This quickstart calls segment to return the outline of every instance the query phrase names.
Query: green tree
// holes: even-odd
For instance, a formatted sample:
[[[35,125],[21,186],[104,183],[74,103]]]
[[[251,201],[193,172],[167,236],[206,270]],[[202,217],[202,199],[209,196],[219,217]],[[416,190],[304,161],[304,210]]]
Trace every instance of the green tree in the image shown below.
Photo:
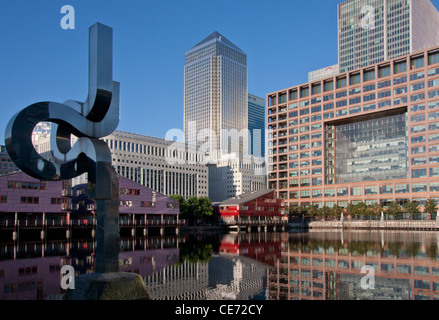
[[[319,210],[320,212],[319,211],[319,216],[320,216],[325,220],[330,214],[331,209],[327,206],[325,206]]]
[[[353,217],[356,215],[355,205],[351,202],[350,202],[347,207],[346,210],[346,214],[352,218]]]
[[[370,219],[378,217],[382,213],[383,209],[380,204],[376,203],[368,207],[367,213],[370,218]]]
[[[343,208],[336,204],[330,209],[330,213],[331,217],[335,219],[339,219],[340,218],[343,211]]]
[[[188,198],[187,203],[187,209],[188,215],[187,213],[188,218],[194,222],[194,224],[197,219],[202,219],[204,220],[213,216],[213,209],[211,201],[208,197],[200,197],[198,198],[194,196],[192,196]]]
[[[402,208],[398,203],[393,201],[389,203],[386,210],[386,214],[390,215],[394,217],[398,216],[397,215],[402,213]]]
[[[435,200],[428,198],[425,204],[425,212],[429,214],[430,215],[430,219],[436,219],[437,212],[438,208]]]
[[[183,196],[176,194],[172,195],[171,194],[170,198],[178,201],[179,202],[180,212],[180,217],[184,219],[188,219],[189,218],[188,213],[188,204],[186,200]]]
[[[404,211],[407,213],[409,213],[411,221],[413,218],[413,216],[420,213],[419,205],[414,201],[408,201],[404,206]]]
[[[213,216],[213,210],[212,203],[210,199],[210,198],[204,196],[199,198],[198,199],[198,209],[197,216],[201,218],[209,218]]]
[[[367,215],[368,207],[364,202],[360,202],[356,204],[354,208],[355,215],[357,216],[357,220],[359,215],[360,216],[363,217]]]
[[[315,218],[319,215],[319,211],[320,211],[318,207],[316,206],[311,206],[308,211],[308,216],[312,217],[310,218]]]
[[[288,208],[288,213],[290,218],[297,218],[301,216],[300,210],[298,206],[294,206],[290,205]]]

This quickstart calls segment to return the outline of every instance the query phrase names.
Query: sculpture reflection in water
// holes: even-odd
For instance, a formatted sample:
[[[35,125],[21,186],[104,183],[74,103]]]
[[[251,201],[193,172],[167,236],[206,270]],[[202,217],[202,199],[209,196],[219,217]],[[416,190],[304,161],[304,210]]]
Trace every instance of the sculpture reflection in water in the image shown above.
[[[120,118],[119,83],[113,81],[112,63],[113,29],[96,22],[89,30],[89,90],[88,97],[84,103],[70,100],[63,103],[51,102],[40,102],[31,105],[16,114],[8,123],[5,135],[5,144],[10,157],[17,167],[30,176],[47,181],[67,180],[88,173],[89,188],[96,203],[96,215],[97,221],[96,238],[97,242],[96,255],[96,273],[118,272],[118,266],[119,224],[118,226],[119,186],[118,177],[111,165],[111,153],[106,143],[98,139],[110,134],[117,128]],[[32,142],[32,133],[36,125],[41,122],[53,122],[51,140],[51,145],[53,160],[46,160],[37,153]],[[72,145],[72,135],[79,139]]]

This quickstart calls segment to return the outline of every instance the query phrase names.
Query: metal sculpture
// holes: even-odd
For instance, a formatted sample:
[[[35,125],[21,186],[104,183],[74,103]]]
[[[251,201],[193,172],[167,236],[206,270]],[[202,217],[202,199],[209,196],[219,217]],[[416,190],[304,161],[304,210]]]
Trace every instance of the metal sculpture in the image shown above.
[[[109,27],[98,23],[90,27],[89,34],[89,90],[88,97],[84,103],[70,100],[63,103],[49,102],[40,102],[31,105],[16,114],[8,123],[5,135],[5,144],[10,157],[17,167],[30,176],[47,181],[54,181],[70,179],[79,176],[84,173],[88,173],[90,198],[95,199],[97,224],[96,231],[96,273],[118,272],[119,223],[119,184],[118,177],[111,165],[111,153],[106,143],[98,139],[109,135],[117,128],[120,118],[119,83],[113,81],[112,62],[113,30]],[[32,142],[32,133],[36,125],[41,122],[52,122],[51,147],[53,155],[53,160],[45,160],[35,149]],[[71,146],[72,135],[79,139]]]

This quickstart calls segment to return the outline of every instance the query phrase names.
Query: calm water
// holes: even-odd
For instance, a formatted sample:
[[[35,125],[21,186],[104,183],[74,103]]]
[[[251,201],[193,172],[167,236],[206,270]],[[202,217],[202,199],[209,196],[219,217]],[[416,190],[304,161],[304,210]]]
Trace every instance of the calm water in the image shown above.
[[[122,238],[120,242],[120,260],[121,270],[141,274],[153,299],[214,300],[252,299],[257,300],[361,300],[368,299],[419,300],[439,300],[439,232],[362,232],[316,231],[308,233],[276,233],[204,234],[141,238]],[[72,265],[78,275],[93,271],[95,242],[91,239],[51,240],[45,242],[22,238],[17,242],[2,240],[0,247],[0,299],[32,299],[59,299],[63,293],[60,287],[60,270],[63,265]],[[374,281],[367,281],[368,287],[361,286],[365,276]],[[361,271],[365,265],[368,269],[367,274]]]

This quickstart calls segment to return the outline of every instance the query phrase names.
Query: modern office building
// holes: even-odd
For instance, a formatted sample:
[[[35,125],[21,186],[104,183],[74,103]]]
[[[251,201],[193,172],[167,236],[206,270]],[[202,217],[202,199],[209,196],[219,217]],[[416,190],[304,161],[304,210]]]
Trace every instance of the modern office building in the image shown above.
[[[172,199],[128,179],[123,177],[119,177],[119,219],[123,224],[135,226],[136,225],[177,226],[179,214],[179,205],[178,201]],[[73,193],[75,196],[72,200],[73,209],[72,212],[72,217],[80,219],[92,219],[96,211],[96,204],[95,200],[89,198],[88,184],[83,184],[73,187]]]
[[[185,55],[184,80],[184,123],[185,141],[209,153],[209,160],[213,163],[223,155],[233,153],[248,154],[248,106],[247,71],[247,56],[243,51],[226,38],[216,31],[201,42],[188,51]]]
[[[5,146],[1,145],[0,148],[0,176],[3,175],[9,174],[16,171],[19,171],[15,164],[10,158]]]
[[[162,194],[167,196],[175,194],[179,194],[187,198],[191,196],[209,196],[208,181],[208,170],[204,153],[188,148],[185,144],[141,135],[118,131],[102,139],[108,144],[112,154],[112,160],[113,166],[118,174]]]
[[[345,72],[392,59],[429,48],[439,44],[439,35],[437,31],[439,27],[439,14],[435,7],[430,0],[348,0],[338,4],[338,48],[340,72]]]
[[[257,191],[266,187],[263,155],[265,148],[264,134],[265,104],[263,99],[248,94],[247,77],[247,56],[243,51],[218,32],[215,32],[188,51],[185,56],[184,101],[184,124],[185,140],[189,147],[200,152],[204,152],[209,168],[209,197],[214,202],[219,202],[234,196],[251,191]],[[248,155],[253,153],[255,157]]]
[[[266,117],[265,108],[265,100],[252,94],[248,94],[248,118],[249,140],[248,144],[249,146],[249,154],[258,157],[265,157],[265,121]]]
[[[439,201],[439,46],[320,80],[289,88],[268,94],[268,188],[277,190],[279,196],[292,206],[309,205],[332,207],[335,203],[345,208],[349,202],[363,201],[369,204],[377,203],[385,204],[391,201],[404,202],[414,200],[423,205],[428,197]]]
[[[209,176],[209,197],[212,202],[218,202],[250,192],[265,190],[267,183],[265,162],[263,158],[250,156],[242,157],[233,154],[229,156],[225,156],[214,164],[208,164]]]
[[[119,131],[117,131],[103,139],[111,149],[113,166],[118,174],[164,195],[180,194],[187,198],[191,196],[208,196],[208,170],[206,164],[205,153],[194,149],[188,148],[184,144],[167,140]],[[38,125],[32,136],[35,149],[45,158],[49,160],[53,157],[50,144],[51,138],[51,127],[50,122]],[[72,179],[72,186],[87,183],[87,173]],[[72,144],[76,142],[77,137],[72,137]]]
[[[37,125],[34,129],[32,135],[32,142],[36,151],[43,156],[47,158],[50,158],[50,150],[51,152],[50,140],[52,125],[52,123],[48,122],[42,122],[37,124]]]

